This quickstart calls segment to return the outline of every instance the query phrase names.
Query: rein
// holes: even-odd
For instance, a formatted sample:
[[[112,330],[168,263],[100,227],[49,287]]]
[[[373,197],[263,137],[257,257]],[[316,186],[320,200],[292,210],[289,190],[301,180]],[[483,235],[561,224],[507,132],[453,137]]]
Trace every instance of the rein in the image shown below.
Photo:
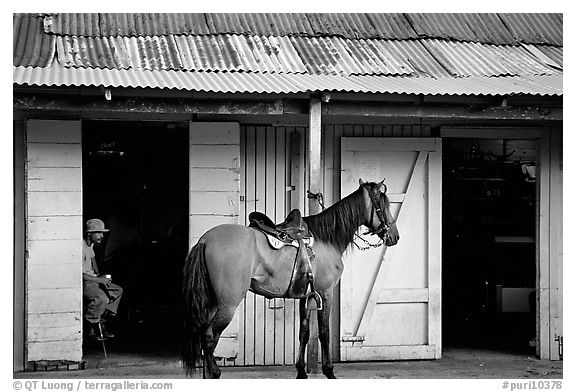
[[[360,240],[364,242],[364,246],[361,246],[353,240],[352,242],[358,249],[362,251],[378,247],[384,244],[385,240],[388,238],[390,229],[389,225],[394,222],[387,222],[385,215],[383,212],[380,204],[372,190],[367,184],[361,184],[367,191],[372,203],[372,207],[370,221],[370,226],[374,226],[372,225],[374,218],[374,214],[375,212],[381,222],[377,229],[373,229],[369,228],[364,234],[375,235],[385,231],[383,238],[379,238],[379,241],[375,244],[373,244],[361,237],[356,233],[353,234]],[[321,192],[313,193],[309,190],[307,190],[307,197],[310,199],[316,199],[324,212],[325,206],[323,203],[323,196]]]

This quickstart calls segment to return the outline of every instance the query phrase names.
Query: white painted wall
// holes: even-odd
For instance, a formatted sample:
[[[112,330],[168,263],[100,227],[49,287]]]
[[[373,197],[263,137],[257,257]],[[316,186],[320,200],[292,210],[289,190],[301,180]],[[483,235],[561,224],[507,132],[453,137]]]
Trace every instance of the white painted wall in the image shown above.
[[[82,290],[81,267],[82,213],[81,121],[28,120],[26,134],[26,208],[26,252],[26,347],[27,361],[54,360],[80,361],[82,357]]]

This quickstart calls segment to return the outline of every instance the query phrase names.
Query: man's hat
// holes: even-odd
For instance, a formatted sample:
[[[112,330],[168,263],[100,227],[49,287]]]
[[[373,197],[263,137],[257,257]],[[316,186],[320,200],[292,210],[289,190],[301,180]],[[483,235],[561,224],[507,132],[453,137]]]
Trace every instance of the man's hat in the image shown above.
[[[87,233],[100,232],[108,232],[109,230],[105,228],[104,222],[102,220],[98,219],[91,219],[86,222],[86,227],[85,232]]]

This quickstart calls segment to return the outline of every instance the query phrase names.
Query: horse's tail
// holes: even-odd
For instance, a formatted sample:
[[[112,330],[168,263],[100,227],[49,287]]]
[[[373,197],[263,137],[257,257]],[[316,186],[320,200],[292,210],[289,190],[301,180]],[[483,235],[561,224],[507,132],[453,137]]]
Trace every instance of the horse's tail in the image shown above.
[[[183,338],[182,362],[188,376],[195,372],[198,361],[202,355],[202,346],[203,334],[208,325],[210,309],[213,306],[215,297],[213,289],[210,282],[206,266],[205,251],[206,246],[204,241],[199,241],[191,250],[185,262],[183,272],[184,327]]]

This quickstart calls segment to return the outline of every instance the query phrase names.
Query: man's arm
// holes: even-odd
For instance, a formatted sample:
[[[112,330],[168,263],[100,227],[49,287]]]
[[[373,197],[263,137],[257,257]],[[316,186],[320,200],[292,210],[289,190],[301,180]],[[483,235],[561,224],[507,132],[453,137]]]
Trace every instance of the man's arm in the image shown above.
[[[97,283],[106,285],[107,284],[111,282],[111,279],[101,276],[95,276],[84,273],[83,274],[83,278],[84,280],[97,282]]]

